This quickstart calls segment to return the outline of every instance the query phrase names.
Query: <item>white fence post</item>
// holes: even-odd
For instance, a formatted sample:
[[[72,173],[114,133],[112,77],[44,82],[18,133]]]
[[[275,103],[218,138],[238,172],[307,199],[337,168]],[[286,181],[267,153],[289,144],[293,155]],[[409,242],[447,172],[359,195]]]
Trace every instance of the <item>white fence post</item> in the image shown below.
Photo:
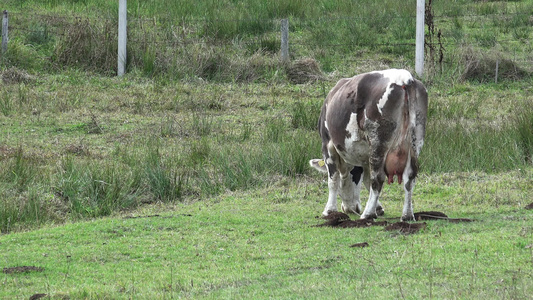
[[[7,51],[8,41],[8,14],[7,10],[4,10],[3,12],[2,25],[2,33],[1,48],[1,52],[3,56]]]
[[[289,37],[288,39],[289,31],[289,24],[288,19],[282,19],[281,22],[281,59],[283,63],[285,63],[289,62]]]
[[[417,0],[417,4],[416,27],[416,36],[415,59],[415,71],[419,77],[423,77],[424,65],[424,36],[425,34],[424,29],[425,7],[425,0]]]
[[[126,49],[127,41],[127,0],[119,0],[119,7],[118,30],[118,66],[117,75],[120,76],[124,75],[125,71],[125,67],[127,58],[127,53]]]

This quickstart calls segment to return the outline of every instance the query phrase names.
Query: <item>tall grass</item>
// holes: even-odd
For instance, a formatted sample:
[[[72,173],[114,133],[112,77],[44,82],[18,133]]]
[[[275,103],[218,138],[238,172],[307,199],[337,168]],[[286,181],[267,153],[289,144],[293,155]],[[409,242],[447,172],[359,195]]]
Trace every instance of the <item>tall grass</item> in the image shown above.
[[[522,151],[525,162],[529,163],[533,163],[533,102],[529,101],[530,102],[525,102],[523,106],[518,106],[515,113],[512,124],[516,132],[516,138],[518,145]]]
[[[422,170],[426,172],[451,172],[460,170],[466,172],[477,170],[481,170],[487,172],[493,172],[496,170],[508,170],[524,164],[524,158],[521,154],[521,150],[516,141],[516,131],[511,128],[506,128],[500,129],[482,125],[466,130],[464,124],[459,123],[450,125],[446,122],[438,121],[436,122],[431,122],[427,130],[427,135],[422,152]]]
[[[128,4],[130,19],[128,37],[128,71],[138,70],[146,76],[161,76],[176,79],[200,79],[227,82],[249,82],[259,80],[270,80],[282,66],[276,58],[279,47],[279,19],[289,17],[291,28],[291,53],[295,57],[309,56],[318,59],[327,72],[343,68],[347,59],[360,60],[362,54],[371,53],[372,59],[384,59],[391,64],[399,59],[412,62],[415,27],[414,19],[416,3],[412,0],[406,2],[361,0],[356,3],[347,0],[245,1],[151,1],[131,0]],[[117,38],[117,3],[99,0],[71,1],[27,1],[16,3],[10,0],[7,8],[51,11],[57,15],[75,15],[81,18],[56,18],[43,16],[40,20],[31,20],[22,13],[16,14],[15,25],[19,27],[28,24],[31,28],[15,33],[25,38],[14,39],[3,63],[7,65],[35,71],[55,71],[66,67],[82,69],[113,76],[116,72]],[[434,14],[465,14],[465,9],[475,14],[485,15],[501,11],[503,16],[496,22],[484,22],[457,26],[458,22],[436,24],[445,39],[460,38],[454,43],[445,45],[446,67],[455,68],[461,64],[451,59],[452,52],[463,44],[469,44],[471,36],[476,39],[475,45],[484,50],[499,47],[498,40],[509,38],[527,40],[531,35],[528,12],[532,7],[530,3],[496,4],[482,2],[474,5],[462,1],[452,7],[433,2]],[[508,51],[529,53],[528,48],[515,43]],[[511,16],[505,14],[518,13]]]

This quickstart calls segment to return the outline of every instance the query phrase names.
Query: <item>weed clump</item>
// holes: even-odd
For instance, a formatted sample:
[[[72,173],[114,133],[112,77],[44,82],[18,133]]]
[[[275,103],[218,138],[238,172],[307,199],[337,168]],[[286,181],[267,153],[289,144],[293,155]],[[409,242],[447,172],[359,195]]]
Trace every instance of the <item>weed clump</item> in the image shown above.
[[[58,66],[82,66],[89,70],[103,73],[104,74],[116,71],[117,51],[117,26],[110,20],[95,24],[86,19],[78,19],[77,21],[67,26],[64,37],[59,42],[55,49],[55,53],[51,60]]]
[[[6,84],[10,84],[29,83],[35,80],[34,79],[34,78],[25,71],[19,69],[15,67],[12,67],[2,72],[1,76],[2,78],[2,82]]]
[[[323,74],[317,61],[311,58],[306,58],[304,59],[298,60],[293,63],[286,68],[286,71],[289,81],[295,84],[302,84],[322,80],[325,78]]]
[[[461,77],[461,81],[474,81],[485,82],[494,80],[496,76],[502,79],[519,80],[532,75],[527,71],[520,67],[512,60],[504,57],[503,53],[496,51],[485,52],[479,49],[475,49],[468,47],[463,50],[461,59],[461,63],[464,67]]]

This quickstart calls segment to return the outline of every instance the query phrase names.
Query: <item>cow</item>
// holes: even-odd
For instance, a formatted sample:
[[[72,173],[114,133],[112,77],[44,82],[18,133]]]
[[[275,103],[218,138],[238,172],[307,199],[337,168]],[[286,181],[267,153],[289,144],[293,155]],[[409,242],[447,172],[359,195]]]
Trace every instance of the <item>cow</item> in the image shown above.
[[[335,86],[328,94],[322,107],[318,123],[318,129],[322,142],[322,159],[313,159],[309,161],[310,165],[320,171],[328,173],[328,200],[322,215],[326,216],[332,212],[337,211],[337,196],[341,195],[342,209],[345,213],[358,213],[361,219],[375,218],[385,213],[378,199],[385,180],[390,184],[396,179],[399,184],[403,183],[405,196],[401,221],[413,221],[412,194],[418,170],[418,158],[424,142],[428,102],[427,90],[421,82],[413,77],[409,71],[401,69],[389,69],[370,72],[339,80]],[[369,191],[369,197],[365,209],[361,212],[360,193],[363,182]]]

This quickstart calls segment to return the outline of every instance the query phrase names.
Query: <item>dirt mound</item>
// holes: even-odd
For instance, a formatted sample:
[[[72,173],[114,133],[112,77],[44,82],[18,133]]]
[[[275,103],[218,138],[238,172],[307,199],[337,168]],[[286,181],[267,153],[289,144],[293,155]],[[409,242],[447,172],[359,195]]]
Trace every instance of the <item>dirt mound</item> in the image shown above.
[[[398,222],[389,224],[387,221],[376,221],[373,219],[363,219],[351,220],[347,214],[340,212],[329,212],[328,216],[321,217],[327,221],[322,224],[315,225],[315,227],[327,227],[350,228],[361,228],[373,226],[385,226],[385,230],[389,231],[398,230],[402,233],[407,234],[412,234],[417,232],[421,229],[426,227],[426,223],[418,223]],[[416,221],[429,220],[446,220],[453,223],[468,222],[472,222],[472,219],[462,218],[450,218],[444,213],[436,211],[427,211],[423,212],[414,213]]]
[[[316,227],[320,227],[327,226],[331,227],[350,228],[358,228],[374,226],[383,226],[387,225],[387,221],[377,222],[372,219],[365,219],[351,220],[347,214],[340,212],[329,212],[328,216],[322,217],[328,221],[322,224],[316,225]]]
[[[324,76],[321,70],[317,61],[311,58],[306,58],[304,59],[298,60],[293,63],[286,68],[286,71],[289,81],[295,84],[301,84],[311,82],[313,82],[324,79]]]
[[[472,222],[473,220],[472,219],[464,218],[450,218],[445,214],[441,212],[433,211],[429,211],[425,212],[422,212],[414,213],[415,216],[415,220],[419,221],[426,220],[446,220],[453,223],[468,222]]]
[[[445,214],[441,212],[433,211],[429,211],[425,212],[421,212],[415,213],[414,212],[415,220],[419,221],[424,220],[429,220],[444,219],[448,219],[448,216]]]
[[[29,266],[20,266],[16,267],[9,267],[3,268],[3,273],[8,274],[20,273],[35,272],[43,272],[44,270],[45,269],[41,267]]]
[[[416,233],[421,229],[426,227],[428,225],[424,222],[425,223],[414,223],[402,222],[398,222],[389,225],[385,227],[386,232],[387,231],[391,231],[398,230],[402,233],[407,234],[412,234]]]

